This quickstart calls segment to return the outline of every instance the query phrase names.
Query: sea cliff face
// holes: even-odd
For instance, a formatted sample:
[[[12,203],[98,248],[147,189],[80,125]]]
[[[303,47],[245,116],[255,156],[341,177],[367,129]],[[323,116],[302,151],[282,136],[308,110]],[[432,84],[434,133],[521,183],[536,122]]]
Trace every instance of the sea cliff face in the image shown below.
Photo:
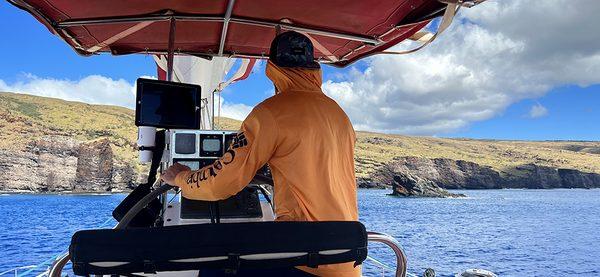
[[[105,139],[89,142],[80,142],[69,137],[53,136],[42,138],[32,142],[23,150],[0,150],[0,191],[19,192],[104,192],[129,190],[134,187],[136,182],[140,177],[131,166],[119,162],[114,159],[110,143]]]
[[[466,161],[441,158],[430,159],[419,157],[398,157],[391,162],[381,167],[371,174],[370,178],[363,178],[359,180],[359,185],[363,187],[392,187],[399,184],[397,180],[414,179],[419,181],[433,191],[437,191],[437,187],[445,189],[490,189],[513,188],[545,189],[560,188],[600,188],[600,174],[582,172],[574,169],[555,168],[530,164],[526,164],[509,169],[505,172],[498,172],[489,167]],[[400,182],[400,184],[405,183],[410,185],[411,182]]]
[[[136,132],[133,111],[118,107],[87,104],[22,94],[0,93],[0,191],[11,192],[102,192],[127,190],[133,188],[136,182],[143,181],[145,169],[138,165],[135,159],[135,144]]]

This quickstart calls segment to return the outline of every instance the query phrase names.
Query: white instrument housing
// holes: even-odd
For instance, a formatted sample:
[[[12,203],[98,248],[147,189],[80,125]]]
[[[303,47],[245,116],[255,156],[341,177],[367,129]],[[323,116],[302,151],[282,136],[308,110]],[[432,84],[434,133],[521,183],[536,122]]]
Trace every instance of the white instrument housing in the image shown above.
[[[237,131],[207,130],[184,130],[176,129],[165,131],[165,147],[161,164],[161,169],[165,169],[175,163],[179,163],[187,166],[193,170],[197,170],[211,164],[217,159],[221,157],[227,149],[236,135]],[[163,216],[165,226],[187,224],[211,223],[210,218],[189,216],[190,212],[189,208],[198,208],[198,206],[188,204],[194,200],[184,199],[180,195],[177,202],[173,202],[166,204]],[[254,209],[259,208],[262,213],[258,216],[254,215],[229,217],[221,217],[220,223],[235,222],[273,221],[275,217],[272,206],[263,199],[260,203],[259,207],[254,207]],[[249,184],[250,187],[256,184]]]

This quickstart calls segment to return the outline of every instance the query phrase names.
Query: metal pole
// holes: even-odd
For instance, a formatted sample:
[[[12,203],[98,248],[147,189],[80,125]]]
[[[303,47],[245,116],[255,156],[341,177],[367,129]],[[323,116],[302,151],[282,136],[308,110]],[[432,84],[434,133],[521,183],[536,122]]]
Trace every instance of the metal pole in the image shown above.
[[[218,55],[221,56],[223,55],[227,33],[228,31],[228,27],[230,20],[234,4],[235,4],[235,0],[229,0],[228,5],[224,19],[221,36]]]
[[[229,23],[231,23],[269,28],[274,28],[279,25],[283,29],[301,32],[328,37],[360,42],[378,46],[382,41],[372,36],[361,35],[357,34],[351,34],[341,31],[333,31],[322,29],[303,27],[281,22],[272,22],[255,19],[237,18],[232,15],[229,19]],[[225,17],[215,16],[183,15],[157,15],[153,16],[134,16],[123,18],[78,19],[74,20],[66,20],[62,22],[53,24],[60,28],[93,25],[145,22],[146,21],[161,21],[173,19],[181,21],[214,22],[225,22]]]
[[[167,81],[171,82],[173,81],[174,59],[175,44],[176,26],[176,20],[174,17],[170,17],[170,27],[168,44],[167,65]],[[165,190],[161,195],[160,200],[162,203],[162,208],[161,215],[164,221],[164,212],[166,211],[168,203],[168,190]],[[152,187],[154,187],[157,183],[161,182],[159,178]],[[120,224],[125,220],[125,216],[119,223]],[[129,222],[125,222],[126,227]],[[116,229],[119,229],[119,225],[117,225]],[[152,191],[155,192],[159,190],[159,189]],[[129,211],[133,210],[133,208]],[[162,169],[161,172],[162,175]]]
[[[276,23],[249,19],[245,19],[232,17],[230,20],[233,23],[247,25],[275,28],[277,26],[287,30],[301,32],[328,37],[360,42],[373,45],[379,45],[382,41],[375,38],[361,35],[355,35],[347,34],[340,32],[333,32],[325,30],[315,29],[302,27],[280,22]]]
[[[174,60],[175,42],[176,25],[176,21],[174,17],[171,17],[170,22],[170,28],[168,45],[167,66],[167,81],[172,81],[173,79],[173,64]]]
[[[216,90],[213,90],[212,95],[211,101],[212,103],[212,123],[211,121],[212,126],[211,129],[214,130],[215,130],[215,96]]]

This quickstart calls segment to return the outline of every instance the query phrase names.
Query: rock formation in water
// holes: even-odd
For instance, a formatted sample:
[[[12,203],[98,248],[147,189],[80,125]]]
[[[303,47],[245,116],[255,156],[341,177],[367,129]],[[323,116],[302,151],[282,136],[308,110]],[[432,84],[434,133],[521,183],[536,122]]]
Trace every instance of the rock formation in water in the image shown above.
[[[440,187],[432,181],[398,167],[399,163],[388,163],[374,173],[372,179],[359,179],[358,182],[359,187],[366,188],[387,188],[391,187],[392,191],[391,195],[395,196],[410,197],[460,197],[465,195],[451,193]]]
[[[76,173],[77,163],[77,149],[78,143],[74,140],[68,137],[52,136],[54,137],[46,137],[31,143],[22,151],[14,150],[0,150],[0,191],[29,191],[33,192],[66,191],[71,190]]]
[[[392,188],[391,196],[412,197],[463,197],[466,195],[450,193],[446,190],[439,187],[432,181],[415,176],[409,173],[399,172],[396,174],[385,176],[379,176],[380,182],[384,183],[391,184]]]

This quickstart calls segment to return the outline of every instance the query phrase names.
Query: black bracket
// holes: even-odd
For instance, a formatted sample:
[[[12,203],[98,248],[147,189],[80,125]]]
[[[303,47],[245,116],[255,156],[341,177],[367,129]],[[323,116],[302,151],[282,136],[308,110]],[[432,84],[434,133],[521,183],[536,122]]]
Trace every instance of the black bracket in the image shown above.
[[[157,148],[154,146],[139,146],[138,149],[140,151],[150,150],[151,151],[155,150]]]
[[[149,260],[144,260],[144,265],[143,267],[144,273],[150,274],[148,273],[156,273],[156,267],[154,262]]]
[[[228,256],[228,269],[235,271],[236,271],[239,269],[240,265],[240,260],[239,256],[241,255],[234,253],[230,253]]]
[[[307,266],[313,268],[318,268],[319,262],[319,254],[317,253],[309,253],[308,256]]]

